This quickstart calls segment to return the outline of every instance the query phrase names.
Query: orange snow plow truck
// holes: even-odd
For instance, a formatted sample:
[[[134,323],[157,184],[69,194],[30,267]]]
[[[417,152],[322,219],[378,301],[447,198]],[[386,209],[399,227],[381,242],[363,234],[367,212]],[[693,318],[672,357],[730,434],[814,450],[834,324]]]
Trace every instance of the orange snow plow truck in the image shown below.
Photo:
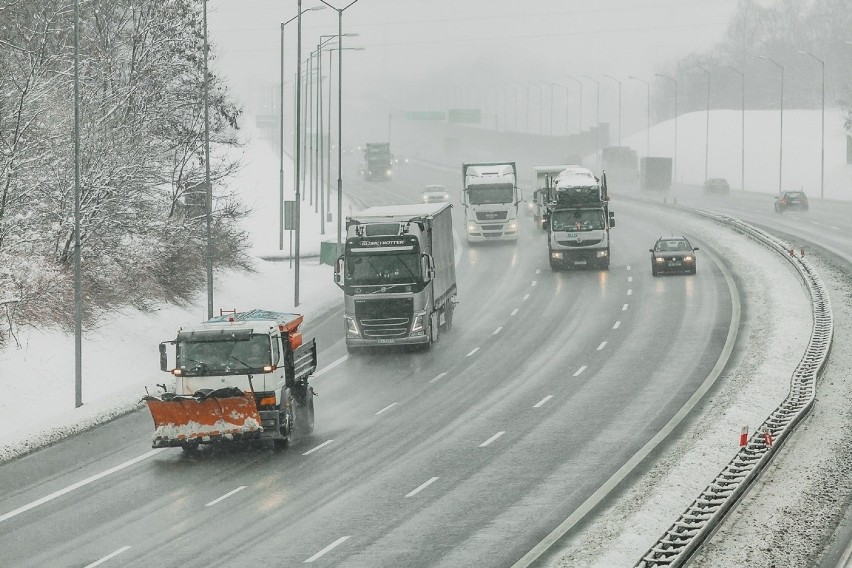
[[[189,452],[200,445],[228,440],[265,440],[277,446],[288,446],[294,432],[311,433],[314,425],[313,389],[308,385],[308,377],[317,370],[316,340],[303,342],[299,327],[303,320],[301,315],[256,309],[220,315],[195,326],[180,328],[175,340],[160,343],[160,367],[174,376],[174,389],[159,385],[165,392],[159,396],[148,395],[144,399],[151,413],[155,428],[152,447],[181,447]]]

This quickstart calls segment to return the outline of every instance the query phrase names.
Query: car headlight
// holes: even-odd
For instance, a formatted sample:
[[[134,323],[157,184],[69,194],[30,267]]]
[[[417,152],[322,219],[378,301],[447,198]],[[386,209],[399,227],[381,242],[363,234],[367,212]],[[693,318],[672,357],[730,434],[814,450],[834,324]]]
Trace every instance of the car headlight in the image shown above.
[[[443,199],[449,199],[449,194],[447,193],[445,193],[443,197],[445,198]]]
[[[414,315],[413,321],[411,329],[411,334],[415,334],[417,332],[423,332],[424,330],[423,324],[425,317],[425,312],[421,313],[418,313]]]
[[[347,334],[348,335],[360,336],[355,318],[347,316],[344,316],[344,320]]]
[[[685,256],[684,259],[685,262],[691,262],[693,261],[693,257],[691,256]]]
[[[392,173],[392,172],[389,168],[386,172],[386,176],[390,177]]]
[[[563,257],[563,253],[561,252],[552,252],[551,255],[552,258],[557,259],[562,259]]]
[[[471,222],[472,223],[468,223],[467,228],[468,232],[473,232],[477,231],[477,226],[476,224]]]
[[[600,258],[608,256],[608,251],[604,250],[599,250],[601,251],[597,251],[596,255],[599,259]]]
[[[664,258],[660,257],[656,257],[655,260],[656,262],[660,263],[664,262]]]

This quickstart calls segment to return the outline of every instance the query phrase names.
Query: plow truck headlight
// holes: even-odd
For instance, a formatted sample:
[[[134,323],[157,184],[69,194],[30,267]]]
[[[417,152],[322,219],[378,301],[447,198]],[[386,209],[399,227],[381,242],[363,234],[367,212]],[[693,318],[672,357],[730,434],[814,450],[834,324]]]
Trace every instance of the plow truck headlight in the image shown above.
[[[357,325],[355,319],[351,317],[345,316],[344,319],[347,335],[360,336]]]
[[[424,326],[425,312],[415,314],[413,319],[411,331],[411,335],[420,335],[424,333]]]

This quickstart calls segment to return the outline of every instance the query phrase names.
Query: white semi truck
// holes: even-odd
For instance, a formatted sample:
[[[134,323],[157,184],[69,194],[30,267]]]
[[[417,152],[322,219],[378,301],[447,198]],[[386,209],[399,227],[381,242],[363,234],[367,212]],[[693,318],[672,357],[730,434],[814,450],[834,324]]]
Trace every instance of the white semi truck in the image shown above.
[[[448,203],[425,203],[412,205],[386,206],[369,208],[346,220],[347,233],[344,254],[338,258],[335,267],[335,283],[344,291],[344,329],[347,351],[357,353],[361,348],[412,345],[428,349],[439,337],[441,327],[446,331],[451,330],[457,293],[452,221],[452,205]]]
[[[548,234],[548,250],[550,267],[554,271],[570,268],[589,268],[608,269],[611,261],[610,231],[615,225],[614,213],[609,210],[609,198],[607,193],[606,176],[604,172],[599,181],[589,170],[569,169],[558,176],[555,188],[551,190],[544,222],[544,228]]]
[[[461,202],[465,209],[465,232],[469,243],[489,241],[518,241],[518,205],[522,199],[517,184],[517,175],[515,162],[489,162],[487,163],[463,163],[463,189],[461,195]]]

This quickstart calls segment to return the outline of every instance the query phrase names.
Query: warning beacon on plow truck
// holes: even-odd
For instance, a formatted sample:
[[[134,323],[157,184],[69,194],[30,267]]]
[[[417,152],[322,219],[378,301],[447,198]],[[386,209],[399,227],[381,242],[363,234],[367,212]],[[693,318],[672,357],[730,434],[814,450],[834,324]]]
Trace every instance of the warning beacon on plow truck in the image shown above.
[[[314,391],[308,383],[309,376],[317,369],[316,340],[303,341],[299,327],[304,319],[302,315],[254,309],[250,311],[221,314],[197,325],[182,327],[174,340],[160,343],[160,367],[174,376],[174,389],[159,385],[165,392],[158,396],[148,395],[144,397],[153,419],[155,428],[151,447],[181,447],[187,451],[196,449],[199,445],[230,440],[263,440],[278,446],[288,446],[294,432],[309,434],[314,428]]]

